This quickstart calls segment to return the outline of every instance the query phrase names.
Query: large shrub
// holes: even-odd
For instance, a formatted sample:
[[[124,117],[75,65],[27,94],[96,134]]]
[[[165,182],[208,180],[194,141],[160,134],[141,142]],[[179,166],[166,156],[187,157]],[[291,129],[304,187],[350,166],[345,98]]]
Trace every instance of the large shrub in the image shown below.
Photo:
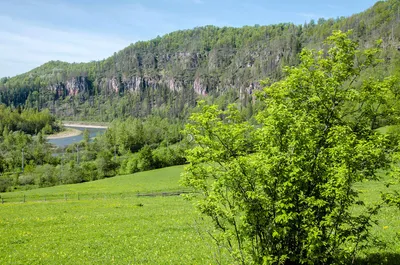
[[[214,106],[201,105],[202,111],[192,115],[190,124],[186,126],[186,133],[192,135],[196,144],[188,153],[187,158],[190,163],[183,178],[183,182],[201,193],[196,203],[202,213],[211,217],[219,233],[213,234],[215,241],[227,248],[239,264],[334,264],[354,257],[367,238],[372,216],[377,212],[378,207],[365,206],[358,196],[354,183],[368,179],[378,179],[377,172],[389,165],[394,149],[388,148],[390,143],[386,137],[375,130],[379,119],[398,114],[396,105],[399,95],[394,78],[375,80],[364,75],[364,70],[380,63],[375,58],[379,50],[375,48],[362,51],[357,51],[357,44],[349,39],[347,34],[338,31],[328,38],[329,50],[319,52],[304,50],[301,54],[301,65],[287,69],[287,78],[266,87],[259,97],[267,107],[257,115],[258,125],[253,125],[243,120],[239,112],[233,105],[223,111]],[[355,212],[351,210],[355,204],[359,204],[359,211]]]

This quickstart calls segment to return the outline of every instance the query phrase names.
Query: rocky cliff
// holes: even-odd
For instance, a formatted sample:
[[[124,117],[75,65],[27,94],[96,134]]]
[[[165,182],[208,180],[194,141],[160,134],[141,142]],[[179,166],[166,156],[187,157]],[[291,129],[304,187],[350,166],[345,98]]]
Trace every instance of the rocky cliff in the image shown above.
[[[115,69],[113,73],[107,72],[99,76],[92,77],[85,75],[74,76],[60,82],[50,83],[47,88],[60,96],[72,96],[90,91],[92,85],[108,93],[137,93],[150,88],[156,89],[161,87],[165,87],[172,91],[180,92],[189,89],[200,95],[207,95],[209,91],[223,91],[230,88],[234,88],[249,91],[260,88],[258,80],[279,70],[284,56],[295,61],[295,56],[298,51],[289,50],[285,52],[281,49],[274,50],[264,49],[265,43],[256,50],[244,50],[224,48],[200,52],[182,52],[162,54],[161,52],[153,51],[132,54],[130,47],[104,62],[96,62]],[[116,64],[110,67],[109,65],[112,60],[123,62],[123,64]]]
[[[85,76],[78,76],[69,79],[65,81],[53,84],[51,84],[45,89],[47,89],[53,92],[57,97],[61,97],[70,95],[71,96],[75,96],[79,94],[77,93],[88,93],[89,91],[90,85],[87,77]]]

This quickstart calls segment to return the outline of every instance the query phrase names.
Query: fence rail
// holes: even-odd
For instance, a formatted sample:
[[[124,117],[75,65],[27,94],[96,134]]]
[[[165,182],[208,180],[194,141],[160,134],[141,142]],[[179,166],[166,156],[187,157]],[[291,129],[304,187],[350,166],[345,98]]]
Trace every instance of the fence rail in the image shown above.
[[[39,202],[60,201],[72,201],[89,200],[112,199],[127,199],[137,197],[164,197],[179,196],[183,194],[189,194],[193,192],[187,191],[165,191],[163,192],[158,192],[140,193],[136,192],[126,193],[83,193],[43,194],[40,195],[36,194],[29,195],[23,194],[19,196],[13,196],[9,193],[1,194],[0,197],[0,204],[11,203]],[[12,196],[3,196],[6,194]]]

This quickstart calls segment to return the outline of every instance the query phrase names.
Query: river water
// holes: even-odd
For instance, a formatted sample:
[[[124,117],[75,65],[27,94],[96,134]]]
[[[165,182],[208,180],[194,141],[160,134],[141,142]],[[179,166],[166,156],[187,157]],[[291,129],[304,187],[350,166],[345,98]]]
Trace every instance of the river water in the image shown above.
[[[48,142],[58,147],[64,147],[71,144],[82,141],[83,139],[83,133],[80,134],[80,135],[62,138],[54,139],[49,139]],[[70,127],[79,130],[83,132],[86,129],[88,129],[90,136],[91,139],[95,137],[104,133],[106,129],[104,128],[85,128],[81,127],[65,126],[66,127]]]

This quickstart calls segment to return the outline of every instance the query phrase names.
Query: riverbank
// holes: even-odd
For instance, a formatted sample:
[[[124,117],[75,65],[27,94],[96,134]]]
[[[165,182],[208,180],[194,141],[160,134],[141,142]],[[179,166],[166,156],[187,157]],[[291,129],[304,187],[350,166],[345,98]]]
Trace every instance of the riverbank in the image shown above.
[[[57,139],[71,137],[79,135],[83,133],[82,131],[74,128],[66,128],[65,130],[54,134],[48,135],[46,138],[50,140],[51,139]]]
[[[76,123],[63,123],[63,126],[66,127],[70,127],[87,128],[92,128],[103,129],[107,129],[108,127],[109,126],[101,125],[96,125]]]
[[[104,124],[100,125],[101,124],[96,124],[80,122],[63,122],[63,127],[64,125],[65,130],[55,134],[48,135],[47,138],[49,140],[59,139],[77,136],[83,133],[83,131],[76,128],[100,129],[106,129],[109,127],[108,126]]]
[[[79,121],[67,120],[63,120],[61,121],[64,126],[72,127],[91,128],[97,128],[104,129],[108,128],[108,127],[110,123],[108,122],[87,121]]]

